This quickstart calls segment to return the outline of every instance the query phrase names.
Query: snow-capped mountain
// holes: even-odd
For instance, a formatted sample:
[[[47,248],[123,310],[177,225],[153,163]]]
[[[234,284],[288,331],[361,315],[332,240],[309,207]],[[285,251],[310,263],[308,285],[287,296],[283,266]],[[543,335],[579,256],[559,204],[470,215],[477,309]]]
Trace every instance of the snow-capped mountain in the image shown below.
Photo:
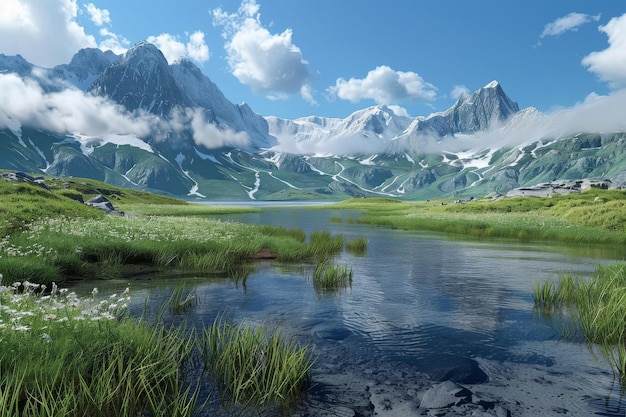
[[[56,66],[49,72],[49,78],[68,82],[72,85],[81,90],[86,90],[108,67],[121,61],[123,58],[110,51],[104,52],[96,48],[86,48],[80,50],[74,55],[69,64],[64,64]]]
[[[35,67],[21,57],[0,55],[0,85],[6,85],[5,94],[21,94],[15,102],[28,98],[35,101],[26,106],[0,106],[0,167],[59,176],[91,177],[119,185],[196,198],[225,199],[340,199],[349,196],[385,196],[409,198],[430,198],[445,195],[474,195],[506,191],[517,186],[563,178],[604,177],[626,182],[626,134],[620,130],[601,133],[582,131],[570,133],[557,129],[553,118],[531,108],[520,110],[495,80],[474,92],[461,97],[447,111],[413,118],[394,106],[374,106],[355,112],[344,119],[313,116],[290,120],[258,115],[247,104],[235,105],[189,59],[169,65],[157,47],[142,41],[122,56],[94,49],[80,50],[68,64],[49,69]]]
[[[167,61],[159,49],[145,41],[136,45],[127,52],[123,59],[107,67],[101,75],[88,87],[88,91],[96,95],[106,96],[125,107],[128,111],[142,110],[161,116],[167,116],[175,107],[191,107],[191,101],[183,93],[174,78]]]

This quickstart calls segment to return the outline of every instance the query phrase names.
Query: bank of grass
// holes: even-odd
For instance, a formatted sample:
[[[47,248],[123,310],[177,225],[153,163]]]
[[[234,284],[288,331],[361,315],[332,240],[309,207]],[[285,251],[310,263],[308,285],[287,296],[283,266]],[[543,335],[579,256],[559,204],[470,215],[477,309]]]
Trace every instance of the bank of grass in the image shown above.
[[[538,312],[544,317],[550,320],[556,320],[565,338],[584,338],[589,344],[599,346],[601,351],[612,364],[621,377],[622,385],[626,386],[626,263],[619,262],[613,264],[599,265],[591,279],[587,280],[569,275],[564,275],[557,281],[549,280],[536,285],[533,295]]]
[[[0,237],[0,271],[7,280],[25,280],[46,284],[84,278],[109,278],[119,276],[128,265],[148,265],[159,268],[176,268],[191,272],[239,275],[239,270],[264,250],[280,261],[290,262],[334,254],[343,249],[344,240],[342,235],[334,236],[327,232],[313,232],[307,244],[307,236],[303,230],[221,221],[208,215],[226,212],[199,204],[160,204],[160,197],[153,200],[159,203],[139,205],[135,202],[128,206],[136,209],[137,213],[128,212],[126,216],[107,216],[103,212],[33,185],[0,182],[7,194],[0,202],[11,202],[11,208],[4,213],[0,212],[0,219],[6,224],[4,237]],[[147,201],[152,201],[153,197],[146,197]]]
[[[303,231],[244,224],[194,216],[180,217],[159,216],[149,217],[137,216],[129,217],[105,216],[97,218],[70,218],[66,217],[46,218],[22,226],[22,231],[0,241],[0,273],[46,284],[72,278],[85,277],[89,278],[114,276],[126,265],[146,264],[166,268],[176,267],[184,270],[208,273],[231,273],[252,260],[263,249],[272,252],[278,260],[287,261],[301,260],[333,253],[343,248],[343,237],[314,233],[309,244],[304,242],[305,236]]]
[[[127,214],[133,215],[154,216],[173,216],[177,217],[190,216],[208,216],[230,214],[253,213],[261,211],[262,208],[241,206],[220,206],[218,202],[211,205],[197,203],[177,204],[149,204],[141,203],[121,204],[117,205],[119,209]]]
[[[420,230],[433,231],[487,238],[511,238],[525,241],[540,240],[590,244],[598,243],[611,244],[626,244],[626,192],[618,190],[593,190],[565,195],[555,195],[551,198],[520,197],[516,198],[505,198],[495,201],[474,201],[463,204],[455,204],[450,201],[420,202],[402,202],[397,200],[380,198],[347,200],[334,206],[346,208],[363,210],[364,214],[358,221],[361,223],[408,230]]]
[[[49,288],[26,281],[0,287],[0,415],[53,417],[62,416],[171,416],[182,417],[198,415],[208,398],[200,398],[199,394],[209,372],[218,384],[225,399],[238,406],[259,408],[268,407],[286,408],[296,405],[309,385],[312,362],[308,348],[284,337],[279,331],[269,332],[264,328],[226,323],[219,316],[212,326],[197,331],[182,325],[172,326],[163,318],[166,311],[178,316],[183,315],[198,304],[193,290],[183,285],[178,286],[153,319],[129,317],[127,310],[130,300],[128,291],[102,298],[95,288],[90,296],[82,297],[53,285]]]
[[[184,327],[168,328],[157,323],[152,325],[128,317],[125,312],[130,298],[126,293],[99,300],[94,290],[93,297],[79,298],[75,293],[52,286],[46,290],[27,281],[10,286],[0,286],[0,407],[4,416],[133,416],[137,415],[170,416],[191,416],[198,411],[198,390],[185,382],[185,372],[192,359],[196,343]]]

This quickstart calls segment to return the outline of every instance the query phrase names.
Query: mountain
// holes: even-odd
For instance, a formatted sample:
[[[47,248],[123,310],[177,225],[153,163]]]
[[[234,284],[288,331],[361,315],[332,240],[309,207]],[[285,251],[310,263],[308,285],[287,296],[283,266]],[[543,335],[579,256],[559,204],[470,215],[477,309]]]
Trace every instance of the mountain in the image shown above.
[[[348,197],[383,196],[418,199],[446,196],[477,196],[557,179],[610,178],[616,186],[626,184],[626,134],[622,131],[560,131],[554,117],[546,115],[531,107],[520,110],[496,80],[459,99],[446,111],[413,118],[395,106],[375,106],[359,110],[345,118],[305,117],[293,120],[258,115],[246,104],[232,104],[219,89],[195,64],[184,58],[170,65],[154,45],[141,41],[122,56],[96,49],[80,49],[69,63],[49,69],[36,67],[19,56],[0,55],[0,83],[8,83],[4,94],[17,94],[11,103],[21,103],[25,97],[35,101],[26,106],[0,106],[0,168],[62,176],[89,177],[124,186],[195,199],[232,200],[342,199]]]
[[[184,95],[174,78],[171,70],[163,54],[154,45],[144,42],[136,45],[128,51],[123,59],[107,67],[97,79],[86,89],[93,94],[107,97],[122,105],[129,111],[143,110],[161,116],[167,116],[175,107],[191,107],[191,102],[188,97]]]
[[[85,90],[109,67],[119,62],[122,58],[109,51],[104,52],[96,48],[86,48],[80,50],[74,55],[69,64],[58,65],[51,70],[48,76],[52,79],[63,80],[69,83],[80,90]]]

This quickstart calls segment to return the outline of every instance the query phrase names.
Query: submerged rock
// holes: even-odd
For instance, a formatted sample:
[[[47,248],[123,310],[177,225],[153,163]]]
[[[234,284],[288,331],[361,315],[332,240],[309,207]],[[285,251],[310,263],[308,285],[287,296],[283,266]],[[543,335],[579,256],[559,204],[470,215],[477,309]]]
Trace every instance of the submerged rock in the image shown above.
[[[494,401],[486,399],[479,395],[475,394],[467,388],[450,381],[445,381],[428,389],[423,395],[419,407],[425,415],[450,416],[469,416],[492,417],[511,417],[511,411]]]
[[[444,408],[461,405],[466,403],[470,403],[472,398],[472,392],[458,384],[451,381],[446,381],[431,388],[425,392],[420,403],[420,407],[429,409]]]
[[[479,384],[487,382],[489,379],[488,375],[482,370],[477,362],[473,359],[459,356],[442,354],[430,356],[422,360],[417,363],[421,371],[429,375],[434,380],[439,382],[450,381],[462,384]]]

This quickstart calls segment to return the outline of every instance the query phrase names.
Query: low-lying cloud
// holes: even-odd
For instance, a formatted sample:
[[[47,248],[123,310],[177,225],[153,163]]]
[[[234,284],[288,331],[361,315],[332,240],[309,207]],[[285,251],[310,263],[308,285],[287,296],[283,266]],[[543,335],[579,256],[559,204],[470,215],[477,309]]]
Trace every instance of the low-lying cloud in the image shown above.
[[[0,127],[7,127],[17,122],[21,125],[26,125],[52,131],[59,134],[81,133],[86,135],[123,134],[134,134],[138,136],[147,136],[150,131],[150,124],[148,119],[144,117],[131,117],[124,108],[102,97],[87,94],[77,89],[67,89],[57,92],[45,92],[37,82],[29,78],[23,79],[14,74],[0,74]]]
[[[66,89],[56,92],[47,92],[42,89],[38,82],[30,78],[23,79],[14,74],[0,74],[0,128],[18,129],[23,126],[48,130],[60,135],[77,134],[89,136],[120,135],[133,135],[144,140],[150,137],[159,140],[165,140],[164,132],[190,132],[196,144],[210,149],[228,146],[232,146],[245,148],[251,145],[249,135],[244,132],[236,132],[229,128],[222,128],[208,121],[202,109],[175,109],[168,120],[146,113],[130,113],[122,106],[100,96],[95,96],[74,88]]]

